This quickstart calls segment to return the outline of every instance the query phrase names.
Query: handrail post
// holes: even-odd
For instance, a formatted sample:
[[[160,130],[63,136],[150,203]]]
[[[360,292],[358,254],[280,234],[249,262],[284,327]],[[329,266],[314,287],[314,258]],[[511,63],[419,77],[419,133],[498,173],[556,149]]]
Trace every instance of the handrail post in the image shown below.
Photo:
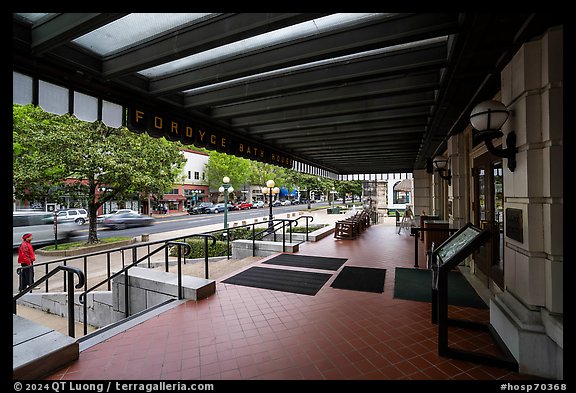
[[[206,235],[204,238],[204,253],[205,273],[205,279],[208,279],[209,277],[209,273],[208,262],[209,264],[208,257],[208,238]]]
[[[181,261],[182,251],[181,246],[178,246],[177,257],[178,255],[178,267],[177,271],[178,279],[177,277],[178,287],[178,300],[180,300],[183,298],[182,293],[182,274]]]
[[[110,252],[107,252],[107,277],[110,277],[111,273],[111,259]],[[107,290],[110,291],[111,291],[111,280],[108,280],[107,285]]]
[[[252,249],[253,257],[255,257],[255,228],[255,224],[252,224]]]
[[[125,270],[124,275],[124,287],[125,307],[125,317],[128,318],[129,316],[129,302],[128,295],[129,297],[128,284],[128,270]]]
[[[168,247],[167,245],[164,249],[165,255],[165,259],[164,257],[165,263],[165,272],[169,272],[169,252]]]
[[[306,225],[306,240],[308,243],[309,239],[309,223],[308,218],[310,217],[305,217]]]
[[[88,309],[87,301],[84,301],[83,304],[83,334],[86,335],[88,334],[87,327],[87,317]]]
[[[230,234],[228,226],[226,228],[227,247],[227,260],[231,259],[230,258],[230,252],[229,254],[230,246]]]
[[[285,252],[286,251],[285,246],[285,220],[282,220],[282,238],[283,248],[283,252]]]
[[[414,233],[414,239],[415,243],[414,244],[415,258],[415,262],[414,267],[418,268],[419,266],[418,244],[419,236],[419,229],[417,226],[416,228],[412,228],[412,233]]]
[[[74,306],[74,284],[73,286],[74,278],[74,271],[67,271],[68,283],[67,293],[68,299],[68,335],[73,338],[75,337],[75,329]]]

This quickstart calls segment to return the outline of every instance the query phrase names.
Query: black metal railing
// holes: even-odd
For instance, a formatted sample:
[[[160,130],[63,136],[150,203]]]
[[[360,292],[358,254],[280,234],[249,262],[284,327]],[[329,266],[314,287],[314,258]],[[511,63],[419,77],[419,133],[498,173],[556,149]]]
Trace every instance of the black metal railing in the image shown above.
[[[209,263],[208,240],[212,240],[212,247],[216,242],[216,234],[224,233],[227,241],[226,256],[230,259],[230,230],[251,227],[249,239],[253,242],[253,254],[255,257],[255,241],[271,235],[276,242],[278,233],[282,230],[283,251],[285,251],[286,226],[289,227],[289,241],[292,242],[292,227],[298,226],[298,221],[302,219],[306,220],[306,240],[308,242],[309,222],[313,221],[313,216],[301,216],[296,219],[274,219],[272,228],[267,226],[258,232],[256,227],[265,223],[255,223],[202,233],[175,237],[163,240],[138,243],[120,247],[110,250],[98,251],[75,256],[66,257],[35,264],[35,271],[45,270],[45,275],[29,289],[18,294],[17,299],[38,285],[45,284],[45,292],[50,292],[50,279],[55,275],[49,270],[56,266],[52,271],[68,270],[77,272],[82,275],[82,279],[74,288],[83,290],[80,294],[80,301],[83,305],[84,334],[87,334],[87,308],[86,295],[103,286],[110,292],[113,278],[125,273],[125,284],[127,284],[129,276],[127,272],[130,268],[147,261],[147,267],[151,267],[151,258],[164,250],[165,271],[169,272],[169,253],[171,247],[177,246],[178,270],[178,296],[182,296],[181,276],[182,264],[186,264],[186,259],[190,252],[190,246],[186,243],[186,239],[196,237],[204,238],[204,254],[205,278],[209,277]],[[102,263],[105,268],[105,278],[90,287],[88,285],[90,277],[94,275],[100,278],[102,271]],[[68,284],[73,282],[69,276],[65,275],[61,286],[71,291],[72,286]],[[113,265],[121,262],[121,269],[112,274]],[[129,317],[129,306],[125,304],[125,314]],[[69,308],[74,306],[73,298],[68,303]],[[56,285],[51,290],[62,288]],[[93,268],[99,264],[95,262],[100,261],[99,268]],[[182,246],[187,250],[182,254]],[[127,291],[128,285],[124,285]],[[124,296],[127,302],[128,296]],[[269,228],[273,229],[272,234]],[[74,264],[78,266],[68,266]]]
[[[27,288],[21,291],[13,297],[13,313],[17,315],[17,300],[29,292],[38,285],[46,281],[60,271],[64,271],[67,278],[68,288],[67,286],[68,324],[68,336],[75,338],[74,296],[74,274],[78,276],[78,283],[75,287],[80,288],[85,285],[85,277],[83,272],[77,268],[60,265],[54,268],[54,269],[38,280],[34,282]],[[17,268],[17,274],[20,275],[23,269],[32,268],[32,266],[28,267],[21,267]]]
[[[415,243],[414,247],[415,257],[414,267],[419,268],[419,256],[418,243],[420,239],[420,232],[445,232],[451,235],[460,230],[456,228],[438,228],[416,227],[411,227],[411,234],[414,238]],[[430,266],[427,265],[427,268],[430,269]]]
[[[124,312],[127,319],[130,315],[129,279],[129,269],[136,266],[153,255],[167,249],[171,246],[177,246],[178,263],[177,278],[177,296],[178,300],[183,299],[182,284],[182,256],[186,256],[190,251],[190,246],[184,242],[172,241],[165,241],[163,245],[150,253],[138,259],[129,265],[125,266],[119,271],[110,275],[104,280],[83,291],[79,296],[80,303],[83,304],[83,324],[84,334],[87,334],[88,318],[88,302],[85,300],[88,294],[106,283],[107,283],[110,288],[110,283],[114,278],[123,274],[124,276]],[[182,248],[187,250],[182,254]],[[201,235],[191,235],[194,236],[203,236]],[[168,267],[166,264],[166,268],[168,272]]]

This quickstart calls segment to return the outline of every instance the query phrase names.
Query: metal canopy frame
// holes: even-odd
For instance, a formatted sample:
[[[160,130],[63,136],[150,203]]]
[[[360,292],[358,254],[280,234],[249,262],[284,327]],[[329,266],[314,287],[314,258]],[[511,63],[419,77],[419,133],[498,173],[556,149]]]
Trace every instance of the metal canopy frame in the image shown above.
[[[122,25],[126,13],[57,13],[36,19],[13,13],[13,70],[123,105],[143,105],[180,116],[271,148],[297,160],[340,175],[409,172],[426,167],[426,159],[444,150],[448,138],[468,126],[468,114],[475,104],[496,94],[500,84],[500,72],[523,43],[562,23],[562,13],[477,14],[473,13],[402,13],[381,15],[284,42],[259,47],[215,61],[154,77],[147,77],[147,70],[278,29],[324,17],[328,13],[227,13],[210,15],[151,36],[111,53],[99,54],[79,44],[77,39],[114,22]],[[165,18],[167,14],[157,14],[157,18]]]

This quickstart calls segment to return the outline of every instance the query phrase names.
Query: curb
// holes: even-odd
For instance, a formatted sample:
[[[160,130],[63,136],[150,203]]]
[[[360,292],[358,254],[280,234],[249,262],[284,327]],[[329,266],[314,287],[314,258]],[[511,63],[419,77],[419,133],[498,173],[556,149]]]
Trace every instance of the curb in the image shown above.
[[[69,250],[56,251],[46,251],[38,248],[35,252],[36,254],[45,256],[64,257],[81,255],[89,253],[94,252],[105,250],[111,248],[115,248],[134,243],[137,241],[136,238],[132,238],[132,239],[108,243],[91,246],[86,246],[81,248]]]

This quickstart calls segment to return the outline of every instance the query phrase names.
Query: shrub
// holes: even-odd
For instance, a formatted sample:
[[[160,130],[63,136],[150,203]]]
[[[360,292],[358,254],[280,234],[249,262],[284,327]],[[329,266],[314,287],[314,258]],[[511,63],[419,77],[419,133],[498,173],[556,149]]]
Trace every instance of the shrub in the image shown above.
[[[187,239],[186,242],[191,248],[191,253],[185,257],[189,259],[204,258],[204,239],[193,238],[191,239]],[[208,241],[208,257],[213,257],[224,256],[228,255],[227,252],[227,241],[218,241],[213,245],[211,245],[211,238]],[[172,247],[170,250],[169,255],[173,257],[177,257],[177,247]],[[231,252],[231,249],[228,251]]]

